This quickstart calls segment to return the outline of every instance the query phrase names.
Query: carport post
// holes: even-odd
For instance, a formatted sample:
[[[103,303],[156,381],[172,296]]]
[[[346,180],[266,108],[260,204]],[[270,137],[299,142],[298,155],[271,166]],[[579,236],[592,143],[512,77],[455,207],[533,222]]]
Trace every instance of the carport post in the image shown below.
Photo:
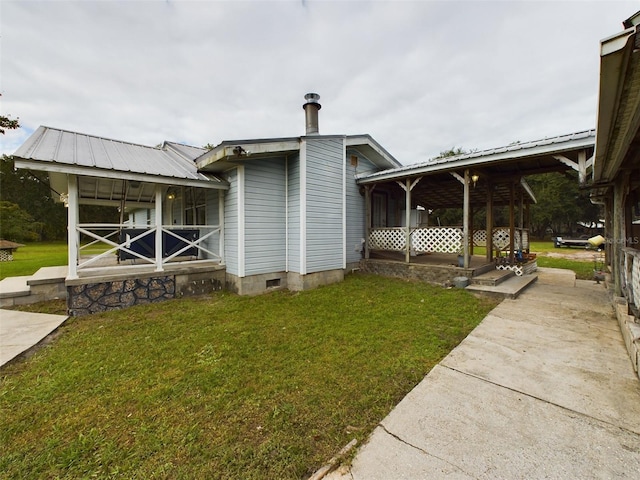
[[[411,236],[410,222],[411,216],[411,181],[408,177],[406,180],[405,199],[405,211],[406,233],[406,240],[405,259],[406,263],[410,263]]]
[[[463,253],[464,263],[463,261],[464,268],[469,268],[469,224],[470,206],[469,173],[469,169],[465,169],[464,175],[463,213]]]

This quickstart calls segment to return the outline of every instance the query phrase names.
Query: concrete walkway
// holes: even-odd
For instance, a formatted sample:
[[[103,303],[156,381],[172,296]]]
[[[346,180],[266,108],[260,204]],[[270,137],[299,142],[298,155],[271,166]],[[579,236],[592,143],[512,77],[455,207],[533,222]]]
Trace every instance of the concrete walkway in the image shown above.
[[[591,281],[575,281],[573,275],[542,268],[538,281],[515,300],[505,300],[455,349],[425,377],[377,427],[367,443],[360,448],[350,468],[342,467],[323,478],[333,480],[418,479],[497,479],[638,478],[640,470],[640,382],[632,367],[604,287]]]
[[[62,324],[68,317],[68,316],[37,313],[24,312],[13,310],[0,309],[0,366],[4,365],[22,353],[28,350],[39,343]]]

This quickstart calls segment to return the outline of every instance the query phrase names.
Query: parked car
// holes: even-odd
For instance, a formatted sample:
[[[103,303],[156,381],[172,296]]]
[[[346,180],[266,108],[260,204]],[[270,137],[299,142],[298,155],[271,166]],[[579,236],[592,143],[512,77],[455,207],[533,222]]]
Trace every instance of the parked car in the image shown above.
[[[592,248],[596,248],[589,241],[590,236],[586,235],[582,235],[576,238],[557,236],[552,239],[556,248],[565,247],[573,247]],[[598,245],[597,250],[599,250],[602,248]]]

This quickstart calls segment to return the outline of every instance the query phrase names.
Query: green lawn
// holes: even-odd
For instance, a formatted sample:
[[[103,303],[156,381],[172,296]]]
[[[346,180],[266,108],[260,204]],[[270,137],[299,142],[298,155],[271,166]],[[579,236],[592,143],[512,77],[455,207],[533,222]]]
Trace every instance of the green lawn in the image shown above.
[[[10,262],[0,262],[0,280],[6,277],[31,275],[36,272],[40,267],[51,266],[67,265],[68,261],[67,242],[36,242],[30,243],[14,251],[14,260]]]
[[[301,478],[316,470],[353,438],[363,441],[375,426],[422,377],[479,323],[496,301],[475,298],[464,290],[444,288],[369,275],[349,275],[344,282],[304,292],[277,292],[255,297],[242,297],[227,293],[171,301],[69,320],[52,346],[44,347],[29,359],[3,368],[0,389],[0,468],[3,478],[218,478],[273,479]]]

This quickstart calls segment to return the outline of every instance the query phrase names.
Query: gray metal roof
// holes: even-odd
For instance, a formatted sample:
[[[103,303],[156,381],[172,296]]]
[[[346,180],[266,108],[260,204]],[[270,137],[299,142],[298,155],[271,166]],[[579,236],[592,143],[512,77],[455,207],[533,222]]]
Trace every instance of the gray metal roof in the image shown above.
[[[448,157],[411,164],[366,175],[359,177],[359,183],[369,183],[384,180],[390,180],[446,171],[450,171],[475,166],[482,166],[521,159],[535,167],[532,162],[528,162],[527,159],[548,156],[554,154],[560,154],[578,149],[594,147],[595,141],[595,129],[583,131],[555,137],[521,143]]]
[[[71,173],[89,176],[112,177],[156,182],[204,186],[221,185],[225,183],[216,178],[199,172],[193,160],[204,153],[205,149],[167,142],[160,148],[153,147],[41,126],[28,139],[14,154],[17,168],[28,168],[63,173]]]

